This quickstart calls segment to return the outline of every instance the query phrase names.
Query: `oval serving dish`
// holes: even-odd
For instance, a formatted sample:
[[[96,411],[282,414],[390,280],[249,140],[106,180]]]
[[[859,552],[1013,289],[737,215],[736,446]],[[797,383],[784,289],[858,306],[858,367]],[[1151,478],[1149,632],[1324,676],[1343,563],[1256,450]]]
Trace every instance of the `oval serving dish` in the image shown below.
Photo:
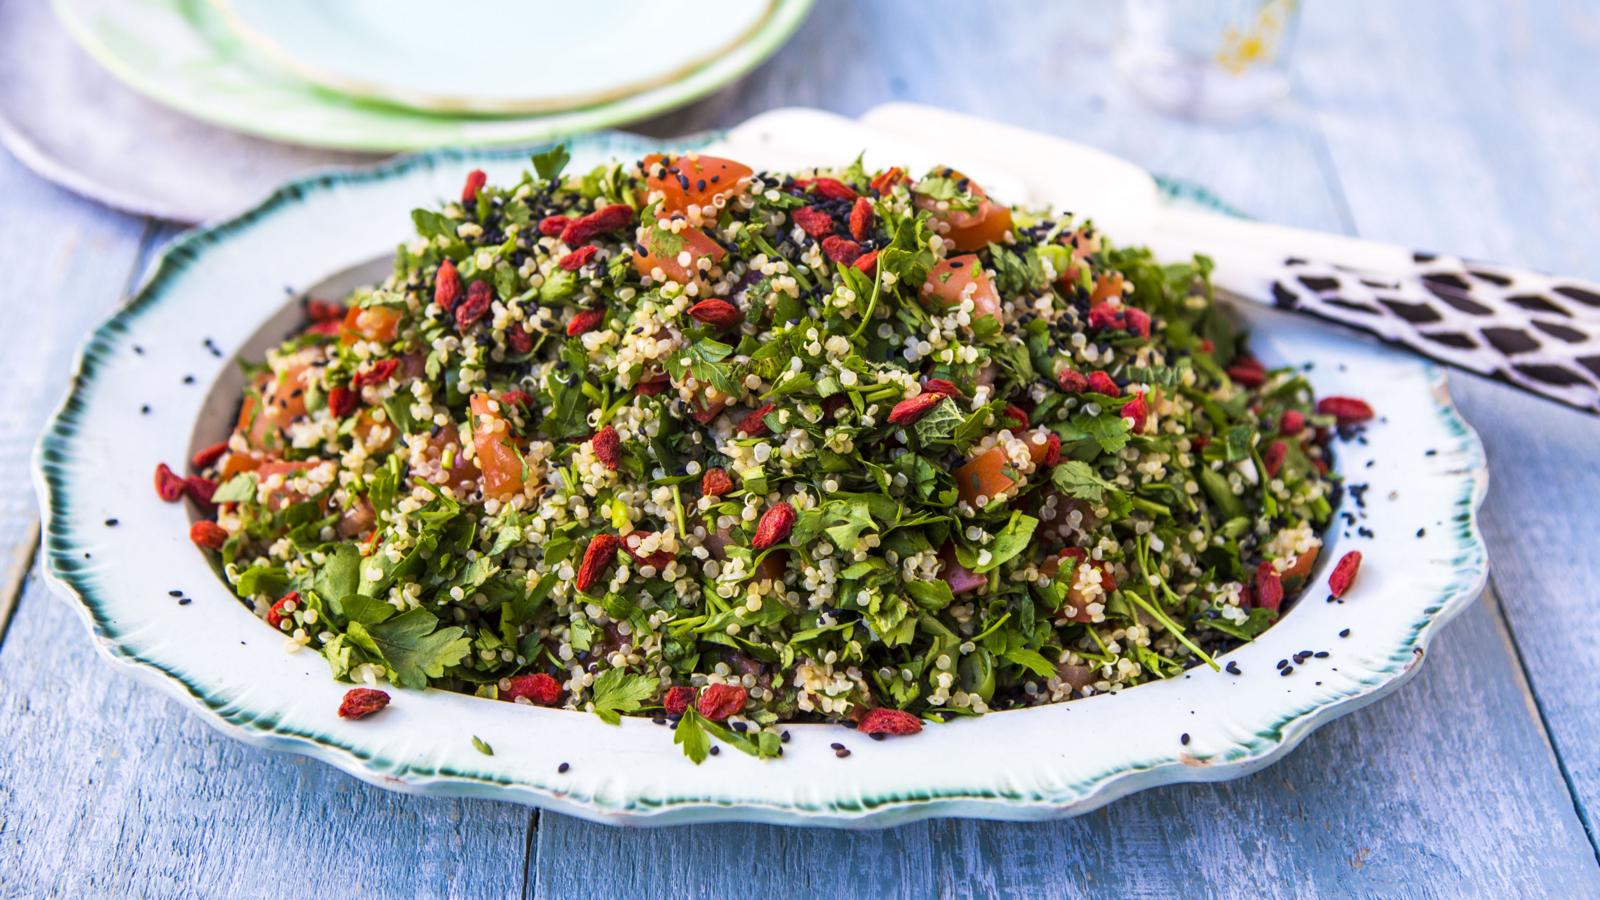
[[[149,476],[158,461],[181,459],[226,433],[240,381],[235,359],[256,359],[298,321],[297,295],[314,287],[331,294],[373,279],[410,229],[409,210],[457,191],[467,169],[484,168],[492,181],[511,180],[528,163],[525,150],[438,151],[289,183],[247,213],[176,240],[128,306],[97,330],[84,349],[70,391],[39,444],[35,470],[41,500],[47,573],[58,594],[82,614],[102,652],[125,669],[183,699],[209,723],[248,743],[307,754],[381,786],[422,793],[512,800],[614,824],[658,824],[734,820],[872,828],[941,815],[1023,820],[1077,815],[1139,789],[1167,783],[1234,778],[1273,762],[1319,725],[1393,690],[1414,672],[1435,629],[1478,596],[1488,563],[1475,518],[1487,482],[1482,447],[1450,403],[1442,371],[1412,357],[1270,311],[1245,309],[1257,355],[1269,363],[1304,362],[1317,393],[1368,396],[1380,413],[1360,442],[1339,443],[1339,469],[1366,489],[1342,494],[1351,527],[1336,519],[1307,595],[1258,640],[1226,655],[1242,674],[1204,669],[1116,694],[930,726],[915,738],[876,742],[836,725],[793,725],[784,758],[766,762],[729,752],[696,767],[673,745],[670,730],[636,718],[611,727],[592,715],[500,703],[441,691],[398,691],[385,714],[355,723],[335,715],[345,689],[313,652],[294,653],[239,601],[188,538],[189,511],[155,500]],[[656,142],[621,134],[596,134],[572,142],[573,171],[655,150]],[[1333,561],[1354,548],[1366,557],[1359,581],[1342,603],[1325,602],[1323,589]],[[1330,652],[1279,678],[1273,662],[1306,649]],[[776,165],[807,149],[804,138],[765,159],[739,148],[752,165]],[[474,736],[496,748],[492,757],[475,750]],[[848,760],[834,756],[834,741],[853,750]],[[171,601],[172,589],[194,598],[187,606]],[[674,145],[709,146],[709,138]]]

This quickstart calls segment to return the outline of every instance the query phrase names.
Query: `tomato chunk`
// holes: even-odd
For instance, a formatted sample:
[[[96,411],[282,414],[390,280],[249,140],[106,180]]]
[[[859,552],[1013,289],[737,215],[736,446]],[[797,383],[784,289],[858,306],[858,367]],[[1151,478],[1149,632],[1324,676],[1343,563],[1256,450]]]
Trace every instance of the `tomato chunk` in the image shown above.
[[[648,189],[652,192],[659,191],[663,196],[661,211],[665,213],[686,213],[690,205],[704,207],[713,204],[716,198],[737,192],[752,173],[751,168],[735,161],[704,155],[667,156],[652,154],[643,159]]]
[[[975,507],[979,506],[979,497],[986,503],[1003,491],[1018,483],[1008,473],[1015,473],[1005,452],[1001,447],[994,447],[981,453],[956,469],[954,474],[961,500]]]
[[[923,294],[930,296],[947,306],[957,305],[969,296],[974,302],[974,316],[997,315],[1000,311],[999,296],[992,282],[975,254],[965,254],[943,260],[931,267],[923,289]],[[967,290],[969,285],[977,285],[968,295]]]
[[[394,340],[397,333],[401,315],[400,311],[391,307],[375,307],[367,308],[351,306],[346,314],[341,332],[341,343],[352,344],[359,340],[387,343]]]
[[[978,201],[975,209],[939,208],[940,201],[925,194],[915,194],[916,208],[931,211],[933,220],[948,226],[941,233],[958,251],[971,251],[981,249],[990,243],[1003,243],[1007,232],[1013,228],[1011,210],[1004,205],[991,202],[982,188],[959,172],[951,170],[946,177],[959,182],[966,181],[965,190]]]
[[[641,228],[641,239],[633,254],[635,270],[643,277],[653,277],[652,272],[659,267],[667,279],[682,284],[698,281],[700,277],[699,259],[709,258],[714,266],[726,255],[725,249],[699,229],[690,227],[671,237],[655,228]],[[684,253],[689,254],[686,261]]]
[[[510,422],[498,412],[498,404],[490,395],[481,393],[472,395],[470,406],[473,417],[473,439],[476,456],[476,464],[482,474],[482,484],[485,497],[503,501],[521,493],[523,488],[523,461],[514,444],[510,429]]]

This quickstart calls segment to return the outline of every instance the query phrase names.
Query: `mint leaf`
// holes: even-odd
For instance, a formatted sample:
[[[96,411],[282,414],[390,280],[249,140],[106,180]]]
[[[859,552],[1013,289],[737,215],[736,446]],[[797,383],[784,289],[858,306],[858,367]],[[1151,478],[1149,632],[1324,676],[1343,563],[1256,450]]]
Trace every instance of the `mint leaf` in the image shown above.
[[[601,719],[609,724],[618,724],[621,713],[637,711],[645,701],[653,696],[659,684],[659,679],[638,675],[631,675],[620,669],[613,668],[600,675],[593,684],[592,704],[593,710]]]
[[[986,563],[976,565],[970,568],[975,574],[982,574],[993,570],[1017,556],[1031,544],[1033,534],[1040,520],[1015,510],[1008,523],[987,547],[991,555],[990,560]]]
[[[1077,460],[1072,460],[1060,464],[1051,471],[1051,479],[1056,488],[1069,496],[1095,503],[1101,502],[1106,491],[1115,490],[1113,485],[1099,476],[1088,464]]]
[[[453,626],[437,629],[439,619],[422,608],[413,608],[387,621],[368,626],[353,622],[348,629],[353,636],[359,629],[364,632],[392,671],[395,684],[400,687],[421,689],[427,687],[429,678],[442,677],[446,667],[459,663],[470,650],[470,642],[461,628]]]
[[[494,752],[492,746],[474,734],[471,739],[473,745],[476,750],[486,756],[494,756]]]
[[[557,179],[571,158],[567,146],[563,144],[559,144],[540,153],[532,155],[531,160],[533,167],[540,178],[550,181]]]
[[[710,741],[702,725],[702,719],[694,707],[688,707],[684,712],[674,732],[674,743],[682,746],[686,756],[698,766],[709,756]]]
[[[234,476],[217,488],[212,497],[213,503],[242,502],[253,501],[256,495],[258,476],[253,472],[244,472]]]

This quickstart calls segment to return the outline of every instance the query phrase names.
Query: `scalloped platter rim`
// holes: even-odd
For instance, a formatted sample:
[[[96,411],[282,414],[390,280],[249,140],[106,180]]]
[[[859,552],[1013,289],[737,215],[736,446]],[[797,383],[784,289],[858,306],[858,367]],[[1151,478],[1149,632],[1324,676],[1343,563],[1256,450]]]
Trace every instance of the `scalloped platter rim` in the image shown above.
[[[285,321],[287,296],[389,253],[407,235],[410,208],[451,194],[471,167],[508,181],[527,164],[527,150],[435,150],[360,169],[331,171],[287,184],[245,213],[179,238],[163,253],[134,298],[88,338],[70,388],[37,447],[34,474],[40,498],[47,577],[55,592],[81,614],[102,653],[125,670],[167,691],[224,733],[252,744],[308,755],[382,787],[424,794],[511,800],[607,823],[652,825],[725,820],[875,828],[942,815],[1030,821],[1081,814],[1131,792],[1162,784],[1235,778],[1271,764],[1321,724],[1392,691],[1415,672],[1436,629],[1477,597],[1486,582],[1487,555],[1475,517],[1488,483],[1482,445],[1449,400],[1443,371],[1416,358],[1272,311],[1244,308],[1258,353],[1270,361],[1305,360],[1318,393],[1364,393],[1380,401],[1365,444],[1341,444],[1340,468],[1369,483],[1364,516],[1376,539],[1332,528],[1309,594],[1257,641],[1227,654],[1244,674],[1203,670],[1120,693],[932,726],[915,738],[876,742],[836,725],[794,725],[785,758],[764,762],[727,752],[697,767],[681,756],[667,729],[637,718],[609,727],[590,714],[515,707],[442,691],[398,691],[384,715],[349,723],[334,714],[344,689],[313,652],[291,654],[233,595],[187,538],[188,512],[150,497],[149,473],[158,461],[182,459],[226,430],[221,388],[237,354],[260,354],[263,322]],[[572,141],[573,170],[660,148],[713,146],[718,135],[661,142],[619,133],[596,133]],[[818,163],[854,156],[859,145],[828,147],[826,134],[767,127],[771,166],[816,147]],[[1350,548],[1366,554],[1361,580],[1344,604],[1325,603],[1317,593],[1334,559]],[[1273,661],[1307,648],[1331,651],[1286,679],[1273,672]],[[842,761],[828,747],[837,740],[854,751]],[[194,599],[181,607],[166,594],[177,588]],[[474,749],[473,736],[494,747],[493,757]],[[1342,510],[1357,511],[1347,490]]]

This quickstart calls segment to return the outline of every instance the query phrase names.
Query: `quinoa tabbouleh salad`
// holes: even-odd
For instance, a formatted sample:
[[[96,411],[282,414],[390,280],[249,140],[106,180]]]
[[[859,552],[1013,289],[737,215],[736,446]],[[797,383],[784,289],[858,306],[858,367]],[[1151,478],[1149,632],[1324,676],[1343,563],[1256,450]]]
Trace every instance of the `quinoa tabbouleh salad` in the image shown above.
[[[676,740],[699,762],[715,738],[762,757],[781,754],[781,722],[840,721],[874,736],[916,733],[924,722],[1068,700],[1176,675],[1262,633],[1312,572],[1337,491],[1327,444],[1331,433],[1373,415],[1359,399],[1315,398],[1297,370],[1266,370],[1212,299],[1206,258],[1160,266],[1146,249],[1119,247],[1071,215],[1003,206],[948,167],[914,177],[898,168],[769,173],[705,155],[657,156],[565,177],[566,151],[554,148],[514,185],[492,186],[475,170],[457,201],[412,213],[418,236],[399,248],[392,276],[341,301],[307,300],[310,324],[253,366],[233,436],[198,455],[188,478],[159,467],[156,488],[168,501],[190,496],[207,512],[190,537],[218,557],[229,584],[289,645],[324,655],[336,678],[357,682],[340,713],[356,718],[384,707],[380,679],[405,688],[437,687],[510,702],[676,719]],[[1329,586],[1341,594],[1360,560],[1352,553]]]

